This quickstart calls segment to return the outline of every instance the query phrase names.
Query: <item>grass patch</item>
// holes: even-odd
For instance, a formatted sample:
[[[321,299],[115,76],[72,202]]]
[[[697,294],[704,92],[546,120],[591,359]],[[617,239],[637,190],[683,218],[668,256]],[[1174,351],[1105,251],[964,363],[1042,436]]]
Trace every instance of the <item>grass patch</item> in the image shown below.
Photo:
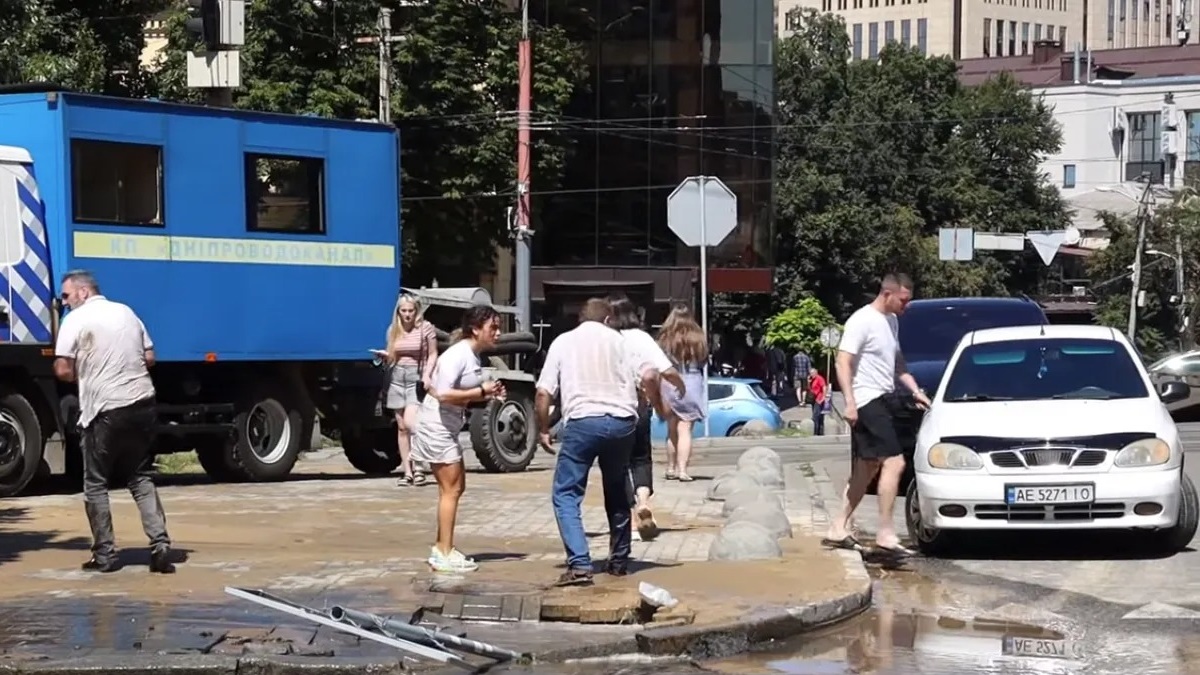
[[[195,451],[157,455],[155,462],[157,472],[161,474],[191,474],[203,472]]]

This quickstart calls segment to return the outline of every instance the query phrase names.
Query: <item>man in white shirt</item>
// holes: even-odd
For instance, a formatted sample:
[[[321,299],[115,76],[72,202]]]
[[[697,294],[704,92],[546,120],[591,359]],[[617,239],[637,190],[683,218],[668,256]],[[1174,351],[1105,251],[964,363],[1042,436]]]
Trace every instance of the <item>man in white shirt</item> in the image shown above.
[[[914,553],[901,544],[893,525],[893,509],[905,463],[903,450],[896,431],[893,411],[895,384],[898,380],[911,390],[918,405],[928,407],[929,400],[909,372],[899,348],[897,315],[902,314],[912,297],[913,281],[906,274],[888,274],[883,277],[877,297],[869,304],[859,309],[846,321],[836,360],[836,371],[839,385],[845,397],[845,418],[851,426],[852,465],[840,515],[831,522],[824,544],[833,547],[862,551],[862,546],[850,531],[852,516],[875,475],[879,473],[878,492],[880,519],[876,536],[876,547],[886,552],[908,555]]]
[[[142,322],[128,306],[105,299],[90,272],[73,270],[62,277],[62,302],[71,310],[62,321],[56,343],[55,375],[64,382],[78,382],[83,459],[85,508],[93,536],[92,558],[83,564],[84,571],[114,572],[118,567],[108,490],[113,481],[129,488],[140,512],[143,528],[151,544],[150,571],[170,574],[176,570],[169,559],[170,545],[162,505],[151,477],[156,416],[154,386],[148,371],[155,359],[153,344]]]
[[[558,581],[559,585],[587,585],[593,582],[593,569],[581,511],[590,469],[598,460],[601,472],[605,508],[609,524],[610,550],[606,571],[618,575],[626,573],[630,556],[631,518],[628,488],[628,471],[638,413],[637,374],[627,354],[621,334],[605,324],[611,313],[610,302],[591,298],[584,306],[578,327],[557,337],[550,346],[537,384],[536,413],[542,445],[549,446],[549,407],[556,393],[560,393],[563,425],[552,487],[552,505],[566,553],[568,568]],[[658,383],[655,370],[647,369],[644,376]]]

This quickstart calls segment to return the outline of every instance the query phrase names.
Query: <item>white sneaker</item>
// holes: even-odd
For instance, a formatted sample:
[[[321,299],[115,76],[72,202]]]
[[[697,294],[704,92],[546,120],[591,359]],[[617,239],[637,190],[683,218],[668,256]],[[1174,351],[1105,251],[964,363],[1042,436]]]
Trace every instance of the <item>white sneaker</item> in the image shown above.
[[[460,573],[478,570],[478,564],[472,559],[465,556],[455,548],[448,554],[444,554],[434,546],[427,561],[433,571],[444,573]]]

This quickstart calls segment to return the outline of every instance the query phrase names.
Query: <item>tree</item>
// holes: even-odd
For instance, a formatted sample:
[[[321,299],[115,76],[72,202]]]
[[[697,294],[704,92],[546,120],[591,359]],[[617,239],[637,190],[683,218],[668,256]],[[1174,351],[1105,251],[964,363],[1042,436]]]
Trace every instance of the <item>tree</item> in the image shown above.
[[[140,64],[144,21],[167,5],[167,0],[112,0],[102,3],[79,0],[0,0],[0,83],[48,82],[83,92],[139,97],[147,94],[149,82]]]
[[[887,270],[910,271],[924,295],[1004,294],[1036,285],[1044,271],[1033,252],[996,256],[979,251],[971,264],[937,261],[936,234],[940,227],[964,227],[1003,232],[1058,228],[1067,221],[1063,204],[1038,167],[1039,158],[1058,149],[1061,137],[1049,110],[1005,74],[975,89],[961,86],[954,61],[946,57],[927,57],[904,45],[888,44],[876,60],[852,60],[842,19],[808,10],[801,13],[798,32],[781,41],[776,63],[779,104],[776,223],[779,239],[776,283],[780,305],[786,307],[811,293],[837,316],[844,316],[874,293],[878,277]]]
[[[389,0],[382,3],[394,9],[392,31],[404,40],[393,44],[392,116],[401,132],[401,154],[405,284],[420,285],[436,279],[441,285],[473,285],[493,264],[496,246],[506,241],[505,207],[513,202],[515,189],[518,18],[502,0],[433,0],[417,5]],[[353,119],[377,119],[378,67],[376,45],[360,43],[357,38],[376,35],[378,2],[363,0],[316,3],[309,0],[251,0],[248,6],[246,44],[243,50],[243,87],[235,93],[235,105],[242,108]],[[559,28],[532,26],[535,66],[534,107],[539,115],[560,114],[578,84],[585,80],[582,49]],[[163,55],[158,81],[164,98],[197,101],[202,93],[187,89],[184,53],[193,46],[184,28],[181,12],[170,21],[171,48]],[[538,133],[533,148],[538,190],[556,187],[568,147],[559,137]]]
[[[778,313],[767,321],[765,341],[768,345],[777,346],[789,351],[801,351],[814,358],[830,353],[832,349],[825,347],[821,342],[820,337],[823,330],[832,326],[837,326],[832,315],[816,298],[803,298],[796,306]]]
[[[1144,303],[1137,311],[1135,343],[1144,358],[1151,359],[1174,351],[1194,348],[1196,340],[1195,326],[1200,317],[1200,303],[1195,302],[1200,286],[1200,198],[1193,189],[1185,188],[1174,195],[1170,202],[1154,209],[1146,221],[1146,250],[1160,251],[1171,255],[1143,254],[1140,288],[1144,295]],[[1092,289],[1098,300],[1097,321],[1123,332],[1127,330],[1131,285],[1131,268],[1135,256],[1138,222],[1136,218],[1121,218],[1109,213],[1101,214],[1110,235],[1110,245],[1092,256],[1087,267]],[[1184,287],[1182,294],[1178,287],[1175,255],[1177,242],[1182,250]]]

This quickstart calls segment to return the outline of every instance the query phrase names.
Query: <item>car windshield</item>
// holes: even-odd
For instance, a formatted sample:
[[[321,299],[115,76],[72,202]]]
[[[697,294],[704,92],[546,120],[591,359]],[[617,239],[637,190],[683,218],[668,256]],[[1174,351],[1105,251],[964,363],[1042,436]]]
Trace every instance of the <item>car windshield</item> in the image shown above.
[[[951,402],[1001,400],[1083,399],[1103,400],[1148,397],[1149,392],[1140,371],[1124,346],[1112,340],[1040,338],[975,344],[964,349],[946,385],[943,400]]]
[[[899,317],[899,338],[901,350],[907,361],[945,361],[949,359],[961,338],[968,332],[990,328],[1044,323],[1044,315],[1035,303],[1014,301],[1002,303],[989,303],[985,305],[936,305],[911,307]]]

